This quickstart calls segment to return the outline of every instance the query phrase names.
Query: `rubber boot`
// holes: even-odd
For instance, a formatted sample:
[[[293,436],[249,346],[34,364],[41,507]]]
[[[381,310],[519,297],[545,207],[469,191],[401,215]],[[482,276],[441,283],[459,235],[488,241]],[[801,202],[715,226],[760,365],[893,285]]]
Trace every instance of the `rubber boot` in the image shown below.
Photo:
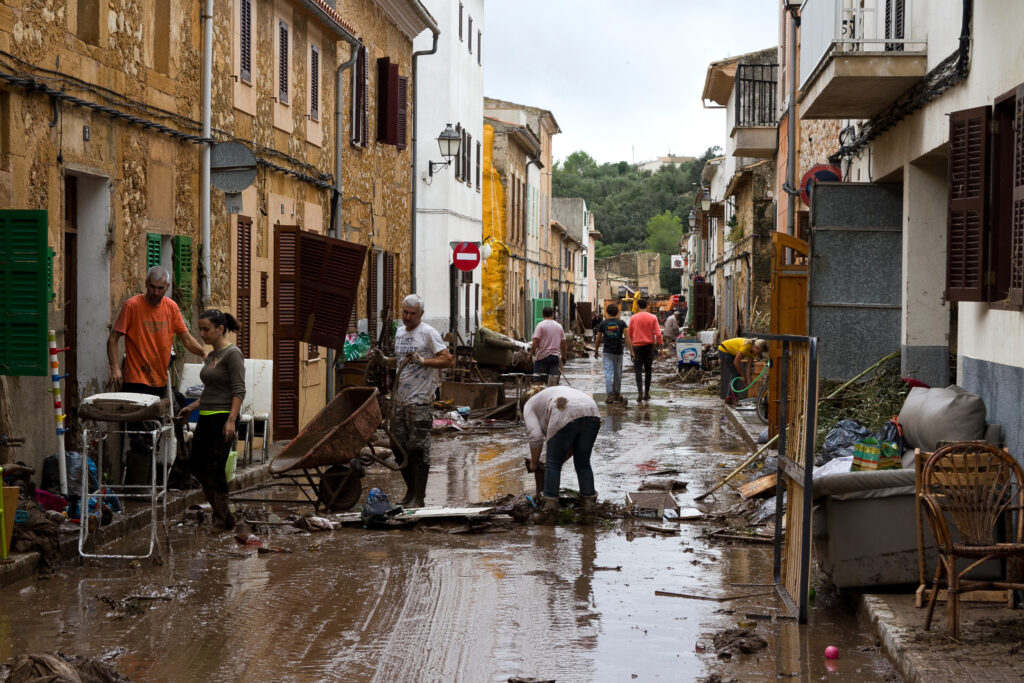
[[[597,493],[588,496],[582,495],[579,496],[580,506],[580,512],[583,517],[588,518],[595,516],[597,509]]]
[[[559,497],[550,497],[541,493],[540,500],[541,508],[531,516],[534,524],[543,525],[553,525],[557,522],[557,518],[560,511],[559,501]]]
[[[542,495],[544,487],[545,468],[542,462],[538,467],[538,469],[534,471],[535,484],[536,488],[536,499],[539,500]]]
[[[215,492],[212,484],[204,482],[200,482],[204,495],[211,508],[212,520],[213,524],[218,524],[222,522],[218,516],[218,511],[215,502]]]
[[[418,463],[415,465],[414,480],[414,496],[410,502],[410,507],[416,508],[425,506],[425,494],[429,472],[429,465],[426,463]]]
[[[235,525],[235,521],[229,507],[229,501],[227,492],[216,492],[214,495],[213,505],[215,522],[225,530],[232,530]]]
[[[407,489],[403,498],[397,501],[397,505],[405,506],[409,505],[415,496],[415,480],[413,470],[415,466],[411,464],[407,464],[407,466],[400,470],[402,477]]]

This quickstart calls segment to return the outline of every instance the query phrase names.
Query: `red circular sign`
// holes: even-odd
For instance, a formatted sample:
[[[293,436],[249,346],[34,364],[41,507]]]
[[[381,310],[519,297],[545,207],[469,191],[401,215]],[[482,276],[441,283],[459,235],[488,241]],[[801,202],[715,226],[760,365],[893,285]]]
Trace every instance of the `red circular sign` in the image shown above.
[[[835,166],[831,165],[816,165],[807,171],[802,177],[800,187],[800,196],[804,204],[809,207],[810,205],[810,187],[812,183],[819,182],[838,182],[842,180],[841,170]]]
[[[481,258],[480,248],[477,244],[470,242],[463,242],[454,247],[453,252],[453,258],[456,268],[462,271],[472,271],[480,264]]]

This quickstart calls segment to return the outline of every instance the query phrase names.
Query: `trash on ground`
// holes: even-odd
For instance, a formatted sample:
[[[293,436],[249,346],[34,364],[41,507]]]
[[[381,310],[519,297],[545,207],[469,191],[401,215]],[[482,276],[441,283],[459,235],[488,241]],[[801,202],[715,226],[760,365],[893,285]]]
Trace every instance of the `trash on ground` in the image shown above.
[[[659,480],[647,480],[642,483],[639,488],[640,491],[656,490],[657,491],[669,491],[686,490],[688,482],[675,479],[661,479]]]
[[[654,518],[659,519],[663,517],[666,509],[674,510],[678,515],[679,507],[678,503],[672,495],[665,491],[638,491],[626,493],[626,505],[631,514],[638,517]]]
[[[737,628],[723,631],[714,635],[713,644],[720,659],[729,659],[739,654],[751,654],[767,648],[767,643],[762,637],[747,629]]]

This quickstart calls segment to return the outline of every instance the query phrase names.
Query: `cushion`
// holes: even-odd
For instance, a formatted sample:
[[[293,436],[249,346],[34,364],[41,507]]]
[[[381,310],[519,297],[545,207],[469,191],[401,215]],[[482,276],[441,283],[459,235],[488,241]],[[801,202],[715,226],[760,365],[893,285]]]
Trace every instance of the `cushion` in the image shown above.
[[[907,448],[918,448],[931,453],[941,441],[967,441],[983,439],[985,432],[986,407],[983,400],[979,395],[967,392],[955,385],[945,388],[912,388],[907,397],[898,418],[903,431]]]

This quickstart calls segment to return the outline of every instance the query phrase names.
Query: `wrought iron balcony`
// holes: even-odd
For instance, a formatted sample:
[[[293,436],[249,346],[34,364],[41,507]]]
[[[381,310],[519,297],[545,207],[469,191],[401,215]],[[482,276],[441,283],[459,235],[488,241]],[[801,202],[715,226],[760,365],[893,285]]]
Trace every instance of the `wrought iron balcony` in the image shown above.
[[[733,138],[733,155],[739,157],[769,158],[774,155],[776,148],[776,127],[778,122],[777,97],[778,64],[739,64],[735,78],[734,125],[731,134]]]

